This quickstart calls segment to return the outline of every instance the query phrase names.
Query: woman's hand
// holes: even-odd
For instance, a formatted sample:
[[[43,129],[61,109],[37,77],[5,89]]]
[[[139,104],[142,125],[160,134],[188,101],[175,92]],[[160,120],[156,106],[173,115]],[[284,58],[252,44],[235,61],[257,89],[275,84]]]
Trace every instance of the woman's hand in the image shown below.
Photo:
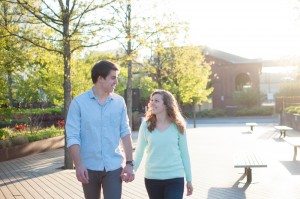
[[[192,195],[193,191],[193,187],[191,182],[187,182],[186,184],[187,190],[187,196],[188,196]]]

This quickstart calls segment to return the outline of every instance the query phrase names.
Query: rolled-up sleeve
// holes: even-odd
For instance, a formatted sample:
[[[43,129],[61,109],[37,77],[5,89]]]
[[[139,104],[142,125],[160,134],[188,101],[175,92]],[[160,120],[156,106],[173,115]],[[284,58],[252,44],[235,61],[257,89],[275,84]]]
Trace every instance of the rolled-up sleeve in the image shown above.
[[[67,146],[68,148],[73,145],[76,144],[80,145],[80,127],[81,123],[80,116],[81,118],[80,109],[76,100],[73,100],[70,105],[67,117],[66,126],[66,130]]]

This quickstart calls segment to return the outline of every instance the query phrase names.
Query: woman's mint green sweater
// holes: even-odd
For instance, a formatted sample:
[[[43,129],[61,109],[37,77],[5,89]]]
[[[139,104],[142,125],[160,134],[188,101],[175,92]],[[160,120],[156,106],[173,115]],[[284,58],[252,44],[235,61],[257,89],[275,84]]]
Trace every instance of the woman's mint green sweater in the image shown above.
[[[145,178],[150,179],[169,179],[181,177],[186,177],[186,181],[190,182],[192,179],[191,172],[191,168],[189,155],[186,136],[186,132],[183,134],[181,134],[174,123],[173,123],[166,129],[162,132],[159,131],[155,128],[151,133],[147,128],[147,122],[143,121],[140,127],[139,132],[138,138],[137,145],[134,158],[135,163],[134,168],[136,172],[142,160],[145,151],[146,154],[145,165]]]

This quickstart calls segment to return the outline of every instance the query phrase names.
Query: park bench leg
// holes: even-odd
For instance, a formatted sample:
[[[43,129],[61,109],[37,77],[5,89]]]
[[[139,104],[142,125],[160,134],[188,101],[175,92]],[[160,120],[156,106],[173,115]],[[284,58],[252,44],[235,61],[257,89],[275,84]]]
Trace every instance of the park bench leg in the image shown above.
[[[280,131],[280,137],[284,136],[283,135],[283,131],[281,129]]]
[[[296,160],[297,154],[297,146],[294,146],[294,158],[292,159]]]
[[[250,183],[252,180],[252,172],[251,168],[245,168],[245,172],[247,176],[247,183]]]

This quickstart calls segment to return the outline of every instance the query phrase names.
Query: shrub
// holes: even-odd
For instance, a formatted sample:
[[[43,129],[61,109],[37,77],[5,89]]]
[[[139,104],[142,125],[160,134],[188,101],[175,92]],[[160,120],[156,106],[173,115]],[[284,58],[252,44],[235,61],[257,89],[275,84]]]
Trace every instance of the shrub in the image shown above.
[[[18,135],[18,136],[11,138],[11,141],[13,146],[26,144],[30,142],[29,141],[27,137],[23,135]]]
[[[209,110],[208,109],[200,111],[200,117],[207,117],[212,118],[217,117],[221,117],[225,116],[225,111],[222,109],[211,109]]]
[[[0,149],[2,149],[10,147],[12,144],[10,140],[8,139],[4,140],[0,140]]]
[[[235,116],[263,116],[272,115],[274,110],[274,108],[272,107],[257,107],[255,108],[250,108],[252,109],[247,108],[243,108],[237,109],[234,113]]]
[[[57,122],[57,126],[60,128],[64,128],[65,127],[65,123],[64,120],[60,120]]]
[[[64,133],[64,129],[60,128],[55,128],[53,125],[52,127],[39,130],[33,133],[29,131],[17,131],[13,129],[8,128],[4,128],[0,129],[0,148],[3,148],[11,146],[26,144],[26,143],[45,139],[61,135],[65,134]]]
[[[300,106],[292,106],[285,108],[285,110],[284,111],[288,113],[296,114],[300,114]]]
[[[248,107],[248,108],[251,107],[258,105],[260,100],[260,93],[257,92],[252,89],[243,89],[245,90],[237,91],[233,94],[233,98],[235,102],[241,106]]]
[[[222,109],[204,109],[206,110],[202,110],[195,115],[198,117],[207,117],[212,118],[217,117],[221,117],[225,116],[225,111]],[[191,118],[193,118],[193,112],[185,112],[183,113],[184,117]]]
[[[6,128],[1,128],[0,131],[0,140],[4,140],[9,137],[9,134]]]
[[[22,123],[18,124],[16,124],[14,128],[15,130],[20,131],[25,131],[27,129],[27,125]]]
[[[23,134],[28,138],[29,142],[31,142],[36,141],[53,137],[57,136],[62,135],[64,134],[64,130],[62,129],[58,129],[53,126],[52,127],[40,130],[38,132],[34,133],[29,133]]]

